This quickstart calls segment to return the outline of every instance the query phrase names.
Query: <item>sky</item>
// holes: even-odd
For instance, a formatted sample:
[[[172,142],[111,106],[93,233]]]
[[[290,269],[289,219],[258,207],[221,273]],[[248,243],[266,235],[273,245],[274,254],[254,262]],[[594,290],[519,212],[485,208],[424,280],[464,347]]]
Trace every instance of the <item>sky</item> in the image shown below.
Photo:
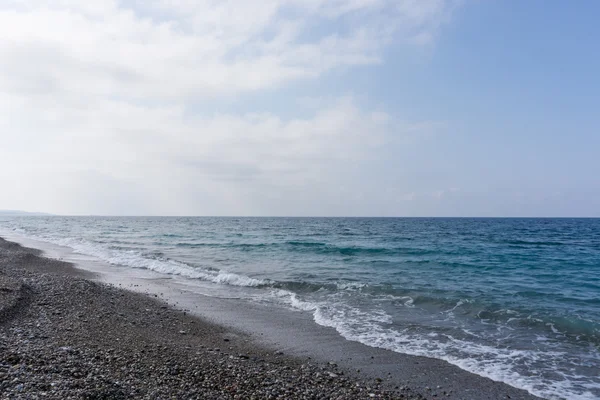
[[[563,216],[600,217],[600,24],[600,1],[493,0],[67,0],[1,0],[0,5],[0,208],[74,215],[385,216]]]

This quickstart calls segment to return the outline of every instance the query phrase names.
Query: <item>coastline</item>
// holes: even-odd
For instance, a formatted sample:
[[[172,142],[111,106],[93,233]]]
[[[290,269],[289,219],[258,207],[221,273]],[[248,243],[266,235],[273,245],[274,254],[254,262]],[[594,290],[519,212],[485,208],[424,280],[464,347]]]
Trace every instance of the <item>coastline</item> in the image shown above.
[[[117,284],[107,285],[99,275],[73,267],[67,263],[42,257],[39,250],[25,248],[0,239],[0,263],[3,291],[0,328],[3,369],[2,390],[12,398],[47,392],[46,398],[64,397],[157,398],[176,396],[180,398],[324,398],[415,398],[487,399],[492,398],[530,399],[538,398],[524,391],[462,370],[441,360],[405,355],[346,341],[329,328],[316,326],[306,315],[277,313],[260,306],[243,305],[234,299],[217,299],[205,296],[195,298],[195,306],[183,302],[190,294],[174,288],[161,300],[152,290],[163,290],[148,280],[143,288],[133,279],[121,279],[121,286],[131,290],[119,289]],[[235,315],[247,315],[245,320],[235,319]]]

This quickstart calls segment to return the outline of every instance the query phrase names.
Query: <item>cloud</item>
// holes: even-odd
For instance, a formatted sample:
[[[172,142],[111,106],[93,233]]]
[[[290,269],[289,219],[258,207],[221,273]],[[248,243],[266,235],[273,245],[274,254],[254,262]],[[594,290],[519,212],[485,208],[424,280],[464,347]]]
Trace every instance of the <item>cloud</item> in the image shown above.
[[[446,189],[441,190],[437,190],[432,193],[431,196],[437,199],[441,199],[450,195],[459,193],[460,189],[455,187],[451,187]]]
[[[73,0],[13,1],[0,5],[0,56],[1,88],[20,93],[58,93],[82,96],[117,96],[128,99],[181,100],[194,96],[212,97],[277,87],[298,79],[314,78],[336,67],[381,63],[381,50],[395,35],[403,40],[420,42],[424,36],[431,37],[451,10],[451,3],[441,1],[325,0],[195,1],[169,1],[163,0],[127,2],[104,0],[77,1]]]
[[[276,91],[278,99],[286,99],[286,86],[296,81],[318,80],[331,70],[381,64],[384,48],[395,42],[417,47],[431,43],[457,3],[453,1],[331,0],[156,0],[144,1],[88,0],[4,0],[0,7],[0,183],[5,191],[3,208],[27,208],[61,213],[268,214],[303,212],[309,214],[342,212],[338,197],[345,192],[348,200],[363,201],[354,176],[368,170],[370,162],[378,159],[378,150],[402,136],[434,131],[437,125],[430,121],[406,122],[382,108],[367,106],[356,96],[317,92],[304,99],[288,98],[286,115],[248,103],[239,107],[242,111],[207,112],[195,104]],[[350,81],[344,93],[353,93]],[[350,202],[345,213],[353,214]]]
[[[43,131],[43,135],[11,136],[11,145],[0,149],[0,157],[13,168],[0,170],[0,180],[5,188],[21,192],[13,187],[15,169],[31,187],[53,182],[44,192],[57,197],[49,200],[55,212],[76,212],[114,213],[118,202],[106,201],[106,193],[117,192],[119,197],[136,199],[125,202],[127,210],[159,210],[163,213],[219,213],[219,206],[229,204],[225,209],[240,210],[250,206],[252,198],[262,198],[257,207],[264,207],[265,191],[284,193],[296,199],[307,197],[305,205],[317,201],[327,192],[336,197],[337,184],[353,185],[352,171],[366,166],[377,158],[380,148],[399,136],[414,134],[415,128],[379,110],[362,111],[353,97],[348,96],[329,100],[307,117],[284,119],[272,113],[223,114],[186,117],[182,108],[148,108],[114,101],[95,104],[93,108],[60,105],[28,118],[26,127],[16,128],[30,132]],[[10,115],[11,111],[3,108],[2,115]],[[0,124],[11,122],[0,117]],[[319,209],[316,202],[311,209]],[[269,213],[269,206],[261,211]],[[286,213],[282,206],[278,213]],[[70,193],[66,199],[62,192]],[[101,188],[102,195],[95,194]]]

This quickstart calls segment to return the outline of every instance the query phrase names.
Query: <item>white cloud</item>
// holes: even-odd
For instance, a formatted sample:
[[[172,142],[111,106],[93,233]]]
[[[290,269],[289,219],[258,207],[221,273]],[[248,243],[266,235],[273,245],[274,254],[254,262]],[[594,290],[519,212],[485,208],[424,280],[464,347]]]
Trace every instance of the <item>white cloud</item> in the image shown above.
[[[377,159],[379,150],[393,138],[414,134],[414,127],[380,111],[362,111],[353,97],[342,97],[328,102],[308,117],[283,119],[272,113],[222,114],[206,117],[199,116],[185,117],[182,108],[148,108],[114,101],[95,104],[91,107],[64,106],[48,107],[43,114],[31,115],[26,122],[0,118],[0,123],[9,129],[35,133],[10,137],[10,144],[0,149],[0,159],[11,168],[0,169],[0,185],[6,189],[6,198],[13,196],[22,204],[23,193],[31,193],[31,209],[40,209],[40,198],[33,195],[40,187],[50,211],[65,213],[117,213],[117,204],[121,205],[121,213],[183,213],[193,214],[246,212],[286,213],[285,204],[304,200],[304,206],[316,213],[320,199],[329,191],[329,196],[338,196],[335,184],[356,186],[352,174]],[[273,197],[276,210],[265,206],[265,195]],[[0,115],[11,115],[11,108],[2,108]],[[107,193],[114,193],[115,201],[107,201]],[[287,197],[286,202],[277,201],[277,196]]]
[[[278,89],[293,81],[315,79],[336,68],[381,63],[382,51],[392,40],[419,46],[431,40],[454,6],[454,1],[328,0],[154,0],[150,1],[74,0],[4,0],[0,6],[0,183],[5,191],[0,201],[0,208],[25,208],[67,213],[228,213],[286,213],[280,205],[290,203],[289,209],[319,210],[319,202],[339,196],[337,182],[350,188],[354,182],[349,172],[377,158],[377,151],[394,136],[426,132],[436,128],[430,122],[406,123],[380,109],[363,109],[356,98],[316,93],[312,108],[304,108],[299,117],[292,110],[284,117],[263,109],[253,112],[209,114],[190,108],[190,102]],[[289,99],[291,109],[297,100]]]
[[[452,3],[433,0],[409,1],[360,0],[318,1],[283,0],[237,1],[173,1],[161,0],[138,2],[51,0],[45,1],[15,1],[0,6],[0,71],[4,78],[0,83],[4,90],[23,92],[55,92],[142,99],[150,97],[177,101],[192,95],[211,96],[257,90],[278,86],[292,80],[315,77],[335,67],[380,63],[380,50],[397,32],[399,39],[420,41],[423,36],[431,37],[451,8]]]

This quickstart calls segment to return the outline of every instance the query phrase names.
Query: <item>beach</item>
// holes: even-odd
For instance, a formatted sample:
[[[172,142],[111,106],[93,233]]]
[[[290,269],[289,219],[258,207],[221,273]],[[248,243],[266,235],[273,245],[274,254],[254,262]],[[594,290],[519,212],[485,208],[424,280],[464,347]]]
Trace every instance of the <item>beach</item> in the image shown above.
[[[26,248],[0,239],[0,390],[2,398],[87,398],[91,399],[136,398],[258,398],[337,398],[341,399],[368,398],[421,399],[425,398],[482,399],[498,398],[531,399],[535,397],[521,390],[466,372],[439,360],[404,355],[368,347],[371,356],[357,357],[355,363],[338,353],[365,353],[360,344],[348,342],[350,350],[337,348],[338,360],[325,360],[333,353],[316,349],[313,356],[289,354],[270,347],[249,333],[218,325],[173,307],[151,295],[129,291],[98,282],[97,276],[64,262],[43,257],[38,250]],[[365,366],[367,358],[371,358],[371,368],[358,372]]]
[[[424,0],[197,1],[137,0],[0,0],[0,351],[0,399],[191,399],[493,399],[600,400],[600,179],[598,102],[600,57],[591,51],[600,35],[600,2],[567,2]]]

